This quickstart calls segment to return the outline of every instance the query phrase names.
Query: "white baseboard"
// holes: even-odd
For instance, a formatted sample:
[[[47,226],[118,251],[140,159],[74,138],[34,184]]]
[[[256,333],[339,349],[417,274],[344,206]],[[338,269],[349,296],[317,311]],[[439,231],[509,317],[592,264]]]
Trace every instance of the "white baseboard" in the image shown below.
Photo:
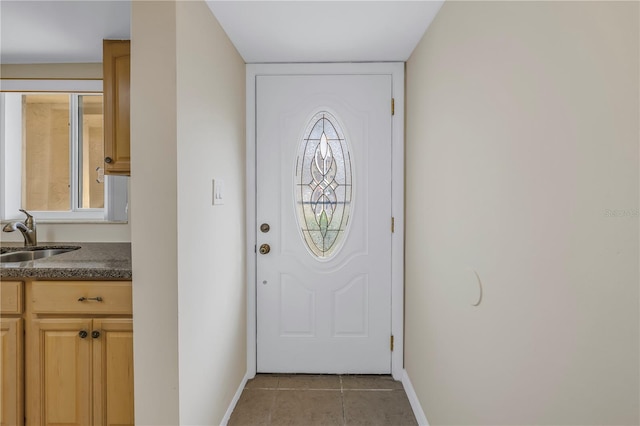
[[[255,376],[255,375],[252,376],[247,372],[244,377],[239,386],[225,414],[220,424],[221,426],[225,426],[227,425],[232,413],[235,408],[238,401],[246,385],[247,381]]]
[[[406,370],[403,370],[402,383],[404,388],[417,421],[419,425],[424,426],[429,426],[427,418],[421,406],[412,384],[410,380]]]

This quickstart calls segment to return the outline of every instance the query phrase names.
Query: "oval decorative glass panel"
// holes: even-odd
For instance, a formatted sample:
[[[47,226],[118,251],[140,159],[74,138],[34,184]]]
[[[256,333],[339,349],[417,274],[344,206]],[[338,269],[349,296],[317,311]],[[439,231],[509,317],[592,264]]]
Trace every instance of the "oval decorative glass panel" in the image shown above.
[[[344,241],[350,214],[353,184],[351,157],[342,129],[333,115],[324,110],[314,115],[307,126],[299,146],[296,164],[295,189],[295,199],[299,229],[308,248],[318,259],[326,260],[336,253]]]

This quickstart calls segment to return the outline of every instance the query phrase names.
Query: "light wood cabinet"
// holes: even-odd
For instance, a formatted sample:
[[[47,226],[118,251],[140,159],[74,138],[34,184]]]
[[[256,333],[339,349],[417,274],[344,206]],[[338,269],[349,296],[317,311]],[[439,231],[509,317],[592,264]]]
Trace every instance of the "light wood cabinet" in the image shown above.
[[[94,414],[93,412],[94,425],[134,425],[133,350],[133,328],[131,319],[95,319],[93,325],[94,329],[101,330],[101,337],[93,341]]]
[[[28,423],[36,425],[66,425],[85,426],[91,424],[90,420],[92,403],[91,396],[91,338],[80,338],[79,333],[83,330],[91,332],[91,319],[42,319],[33,321],[30,350],[34,352],[27,366],[27,371],[30,378],[27,384],[27,400],[31,405],[28,410]]]
[[[23,353],[24,343],[23,320],[22,316],[23,306],[22,301],[23,283],[15,281],[2,281],[0,285],[0,373],[1,380],[0,397],[0,425],[5,426],[24,425],[24,419],[24,387],[24,357]]]
[[[99,281],[93,282],[71,281],[34,281],[31,286],[30,300],[32,312],[36,314],[60,314],[77,315],[81,314],[94,315],[102,314],[113,315],[132,315],[132,291],[130,282],[109,282]]]
[[[105,174],[122,175],[130,175],[130,40],[103,40],[103,85],[104,107],[104,134]]]
[[[27,348],[26,375],[27,425],[134,425],[133,382],[133,328],[131,314],[131,282],[121,282],[38,281],[27,284],[27,313],[31,315],[27,323]]]
[[[23,344],[23,331],[21,318],[0,318],[0,327],[1,369],[0,373],[2,377],[1,397],[0,406],[0,425],[4,426],[23,425],[23,392],[22,388],[23,380],[23,356],[22,352]]]

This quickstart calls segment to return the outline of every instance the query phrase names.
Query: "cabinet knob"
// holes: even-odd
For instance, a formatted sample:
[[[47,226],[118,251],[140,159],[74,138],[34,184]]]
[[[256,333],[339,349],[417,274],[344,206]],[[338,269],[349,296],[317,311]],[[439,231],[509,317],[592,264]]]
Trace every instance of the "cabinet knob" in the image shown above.
[[[91,335],[93,339],[99,338],[101,334],[100,331],[96,330],[92,331]]]
[[[105,163],[106,163],[110,164],[113,161],[111,157],[107,157],[104,159]]]
[[[81,330],[78,334],[81,339],[83,339],[87,337],[88,336],[88,332],[84,330]]]

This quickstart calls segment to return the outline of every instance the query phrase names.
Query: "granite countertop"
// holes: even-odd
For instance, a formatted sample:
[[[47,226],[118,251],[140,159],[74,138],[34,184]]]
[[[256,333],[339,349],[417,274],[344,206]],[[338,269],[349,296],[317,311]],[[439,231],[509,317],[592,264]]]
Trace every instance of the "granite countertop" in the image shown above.
[[[70,243],[40,243],[35,249],[54,248],[81,247],[79,249],[41,259],[23,262],[14,262],[0,263],[0,278],[65,279],[112,280],[128,280],[132,279],[131,254],[131,243],[94,243],[72,242]],[[28,250],[33,250],[33,248],[24,248],[20,243],[5,243],[0,248],[0,253]]]

